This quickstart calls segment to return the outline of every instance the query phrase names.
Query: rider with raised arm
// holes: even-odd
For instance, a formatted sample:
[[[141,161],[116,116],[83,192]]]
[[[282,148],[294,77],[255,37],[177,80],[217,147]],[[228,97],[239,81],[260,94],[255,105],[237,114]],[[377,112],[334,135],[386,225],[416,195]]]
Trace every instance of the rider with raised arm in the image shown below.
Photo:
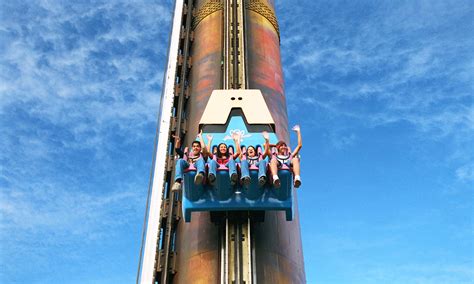
[[[245,154],[241,154],[240,161],[241,159],[241,172],[242,176],[241,178],[242,182],[245,186],[249,186],[251,180],[250,179],[249,167],[252,165],[258,166],[258,183],[261,188],[267,181],[266,172],[268,161],[267,157],[271,156],[269,140],[269,135],[265,130],[262,134],[265,141],[264,148],[264,152],[261,158],[259,156],[254,146],[248,146]],[[245,159],[242,158],[245,155]]]
[[[302,140],[300,126],[296,125],[292,128],[297,134],[298,144],[291,154],[287,145],[284,141],[280,141],[276,144],[277,152],[272,158],[270,166],[271,173],[273,177],[273,183],[276,188],[280,187],[281,183],[278,176],[278,168],[282,168],[280,167],[285,163],[288,167],[292,167],[294,175],[294,187],[297,188],[301,185],[300,168],[300,162],[298,154],[302,146]]]
[[[184,171],[186,169],[192,164],[196,167],[197,173],[195,177],[194,182],[196,185],[201,184],[205,173],[205,165],[203,153],[200,153],[203,147],[203,141],[201,133],[199,136],[200,141],[196,140],[192,142],[191,147],[191,152],[187,156],[187,160],[183,160],[184,152],[181,148],[181,140],[179,136],[173,135],[175,139],[175,150],[179,158],[176,163],[175,170],[175,182],[172,189],[175,190],[180,190]]]
[[[213,185],[216,179],[218,165],[223,165],[228,167],[231,184],[235,185],[238,180],[238,178],[235,160],[239,157],[241,153],[240,144],[240,135],[236,133],[231,134],[235,144],[236,151],[232,156],[229,152],[228,146],[224,143],[220,143],[217,148],[217,154],[209,153],[209,149],[206,148],[203,152],[210,157],[210,160],[208,161],[209,169],[208,179],[210,184]],[[211,145],[212,136],[208,134],[209,143],[207,144]],[[216,158],[217,159],[213,159],[215,154]]]

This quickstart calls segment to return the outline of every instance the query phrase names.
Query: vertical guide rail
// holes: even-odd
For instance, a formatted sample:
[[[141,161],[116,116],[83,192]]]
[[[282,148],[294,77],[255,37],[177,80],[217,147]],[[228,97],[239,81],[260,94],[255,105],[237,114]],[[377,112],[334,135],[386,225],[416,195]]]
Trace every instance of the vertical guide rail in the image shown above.
[[[144,226],[147,222],[145,249],[143,247],[145,232],[145,225],[143,231],[139,265],[136,283],[170,283],[176,270],[175,264],[176,260],[174,242],[177,224],[180,219],[180,192],[173,191],[171,188],[173,181],[172,175],[174,167],[174,160],[168,148],[172,139],[173,134],[181,136],[185,134],[186,129],[185,113],[184,111],[189,92],[188,73],[191,63],[189,52],[192,36],[191,26],[193,17],[193,0],[176,0],[168,56],[168,63],[164,80],[157,131],[155,139],[155,146],[147,203]]]
[[[229,237],[229,221],[226,217],[219,225],[220,225],[220,231],[219,229],[220,237],[220,246],[221,254],[220,258],[221,274],[221,278],[220,284],[224,284],[228,283],[229,273],[229,241],[228,243]],[[223,226],[221,225],[224,224]]]
[[[240,89],[239,70],[239,33],[238,10],[238,0],[232,0],[232,37],[232,59],[233,71],[232,89]]]
[[[234,0],[239,2],[238,3],[236,14],[236,20],[238,24],[237,26],[238,46],[238,53],[237,51],[238,56],[239,82],[239,89],[247,89],[248,84],[247,83],[247,72],[246,67],[247,63],[246,46],[246,40],[245,30],[246,26],[245,15],[245,0]]]
[[[242,24],[240,25],[241,37],[240,36],[241,43],[241,47],[240,54],[241,52],[242,81],[242,89],[247,89],[249,85],[248,82],[248,68],[247,70],[248,62],[248,58],[247,53],[248,55],[247,41],[246,43],[247,35],[246,36],[247,28],[247,15],[246,8],[247,4],[245,3],[249,1],[250,0],[241,0],[240,19]]]
[[[251,220],[252,219],[248,218],[246,223],[243,224],[242,227],[243,232],[242,233],[243,238],[242,245],[243,256],[242,259],[242,266],[243,276],[245,283],[249,284],[254,283],[253,278],[252,267],[252,263],[254,260],[254,256],[251,248],[253,244],[252,239],[253,234],[251,234]]]
[[[220,235],[219,239],[220,243],[221,261],[220,265],[221,273],[221,284],[250,284],[255,283],[256,279],[254,271],[255,265],[255,251],[252,245],[251,226],[251,219],[237,216],[237,218],[230,218],[228,213],[220,223]],[[223,89],[244,89],[248,86],[247,81],[245,27],[245,0],[223,0],[224,4],[223,23]]]
[[[242,283],[249,284],[256,283],[254,270],[255,262],[254,250],[252,250],[251,219],[249,218],[233,218],[232,222],[230,221],[228,215],[221,224],[225,226],[221,231],[221,240],[224,238],[225,242],[221,244],[221,255],[222,253],[221,264],[221,284],[244,284]]]
[[[230,76],[229,71],[230,59],[229,61],[230,55],[229,45],[230,37],[229,31],[230,29],[230,16],[229,18],[230,11],[230,7],[229,0],[224,0],[223,23],[223,51],[222,58],[223,70],[223,74],[222,83],[223,89],[230,89],[229,78]]]
[[[256,257],[255,238],[255,234],[251,233],[251,230],[253,226],[253,225],[250,218],[249,220],[248,227],[249,234],[248,235],[250,245],[249,248],[250,260],[249,267],[249,271],[250,277],[253,281],[251,282],[255,284],[257,283],[257,276],[256,271],[257,273],[256,264]]]
[[[247,82],[245,30],[245,7],[244,0],[223,0],[224,5],[223,22],[223,50],[222,54],[223,64],[223,89],[244,89],[248,86]]]
[[[234,245],[234,283],[243,283],[242,276],[242,265],[243,261],[242,254],[242,230],[241,232],[242,226],[238,223],[234,223],[233,225],[234,231],[234,235],[233,239]]]
[[[193,10],[193,0],[185,0],[183,8],[183,13],[180,36],[181,42],[179,47],[178,62],[178,68],[176,78],[174,106],[175,112],[175,123],[171,130],[178,136],[184,135],[186,130],[183,126],[185,113],[184,112],[185,104],[187,100],[187,95],[189,91],[188,72],[191,65],[191,58],[189,55],[192,20]],[[157,274],[154,280],[164,284],[171,283],[172,277],[176,272],[176,268],[174,264],[176,261],[176,257],[173,240],[175,236],[176,232],[177,223],[180,219],[180,205],[180,192],[174,191],[169,189],[167,202],[169,205],[163,207],[161,218],[166,219],[166,225],[163,229],[164,240],[161,244],[160,254],[157,259],[158,263],[156,270]],[[167,167],[169,171],[173,168],[174,164],[172,159],[168,159],[170,164]],[[170,172],[167,182],[170,188],[173,180]],[[167,141],[173,141],[171,135]]]
[[[166,166],[172,111],[176,70],[176,59],[178,55],[179,43],[179,38],[183,8],[183,0],[176,0],[175,4],[173,21],[168,52],[168,61],[164,79],[162,95],[160,102],[159,117],[155,139],[155,145],[153,163],[150,176],[150,180],[145,218],[145,222],[147,223],[145,244],[143,250],[143,235],[142,238],[142,247],[140,251],[139,266],[136,283],[153,283],[155,272],[155,262],[159,239],[159,229],[161,226],[160,210],[165,189]]]
[[[228,43],[231,42],[231,51],[232,55],[230,55],[228,49],[225,49],[225,53],[229,61],[228,65],[232,66],[231,71],[231,85],[232,89],[245,89],[247,86],[246,53],[245,42],[245,7],[244,0],[226,0],[226,9],[227,15],[224,22],[225,36],[230,37],[224,40]],[[231,33],[227,32],[231,29]],[[230,80],[226,78],[227,82]],[[229,22],[229,16],[231,17]],[[231,4],[228,2],[231,1]]]

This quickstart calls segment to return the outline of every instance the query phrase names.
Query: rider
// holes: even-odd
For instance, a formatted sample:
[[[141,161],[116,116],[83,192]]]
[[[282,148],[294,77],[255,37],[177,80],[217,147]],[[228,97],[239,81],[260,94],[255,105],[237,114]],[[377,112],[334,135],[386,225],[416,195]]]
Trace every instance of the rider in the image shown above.
[[[286,164],[287,166],[292,167],[295,176],[294,179],[294,187],[297,188],[301,185],[300,168],[300,160],[298,154],[302,146],[301,130],[299,125],[295,125],[292,129],[297,133],[298,140],[298,144],[294,150],[291,154],[287,145],[284,141],[280,141],[276,144],[277,152],[272,158],[270,163],[270,167],[271,173],[273,177],[273,183],[276,188],[280,187],[281,183],[278,174],[278,168],[281,168],[282,164]]]
[[[201,133],[198,135],[200,140],[196,140],[192,142],[191,147],[192,148],[191,153],[189,153],[186,160],[183,159],[184,153],[181,147],[181,141],[179,136],[173,135],[175,139],[175,150],[178,155],[181,158],[177,160],[175,170],[175,182],[173,186],[172,190],[180,190],[184,171],[186,169],[192,164],[196,167],[197,173],[194,179],[194,183],[197,185],[201,184],[203,180],[205,172],[205,165],[203,153],[201,151],[204,147]]]
[[[248,147],[245,155],[247,159],[243,159],[243,153],[240,158],[241,160],[241,172],[242,176],[241,178],[242,182],[245,186],[249,186],[250,183],[249,168],[250,165],[254,165],[258,166],[259,171],[258,172],[258,183],[261,188],[265,184],[267,179],[266,175],[266,171],[268,163],[267,157],[271,156],[269,140],[269,134],[265,131],[261,133],[265,140],[264,151],[261,160],[254,146],[250,146]]]
[[[210,160],[208,161],[209,169],[208,179],[210,184],[213,185],[216,179],[218,164],[228,167],[231,183],[234,186],[238,180],[238,178],[235,160],[239,157],[241,153],[240,144],[240,135],[236,133],[231,134],[235,144],[236,152],[232,156],[229,152],[228,146],[224,143],[220,143],[217,148],[217,153],[215,153],[216,159],[213,159],[214,155],[210,153],[206,146],[202,152],[210,157]],[[210,135],[206,135],[209,140],[208,144],[211,145],[210,141],[214,138]]]

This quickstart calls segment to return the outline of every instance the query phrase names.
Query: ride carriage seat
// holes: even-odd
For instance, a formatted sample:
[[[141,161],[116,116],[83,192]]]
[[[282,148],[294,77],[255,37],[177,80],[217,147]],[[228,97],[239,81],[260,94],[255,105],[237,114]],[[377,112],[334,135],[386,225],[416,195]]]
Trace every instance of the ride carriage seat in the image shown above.
[[[281,182],[281,188],[274,188],[269,182],[262,187],[258,187],[258,166],[251,166],[249,172],[251,179],[251,183],[247,188],[239,183],[231,185],[228,166],[219,165],[216,172],[216,181],[211,185],[205,181],[199,185],[194,185],[194,178],[197,170],[191,165],[185,172],[183,178],[183,198],[182,203],[183,215],[186,222],[191,221],[191,212],[204,211],[218,212],[237,211],[284,211],[288,221],[293,220],[293,186],[291,170],[282,169],[279,174]],[[202,135],[212,135],[216,141],[224,141],[236,131],[240,132],[248,145],[257,145],[258,156],[262,156],[261,131],[268,131],[271,143],[278,141],[275,131],[275,124],[270,113],[260,90],[213,90],[199,123],[199,131],[202,131]],[[235,149],[231,140],[228,151],[233,154]],[[212,152],[216,152],[217,145],[211,145]],[[237,171],[241,162],[236,158]],[[271,177],[267,173],[267,178]]]

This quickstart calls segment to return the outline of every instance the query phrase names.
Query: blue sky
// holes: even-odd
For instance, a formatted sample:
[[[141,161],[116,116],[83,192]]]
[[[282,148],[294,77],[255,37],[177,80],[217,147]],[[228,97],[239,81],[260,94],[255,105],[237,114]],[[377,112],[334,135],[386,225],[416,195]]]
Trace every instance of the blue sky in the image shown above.
[[[474,283],[474,153],[474,77],[474,9],[471,1],[309,1],[276,1],[282,39],[281,44],[290,124],[301,123],[303,138],[303,185],[299,192],[300,217],[307,279],[308,283],[434,283]],[[0,283],[132,283],[135,278],[155,130],[170,28],[172,1],[2,1],[0,5],[0,189]]]

